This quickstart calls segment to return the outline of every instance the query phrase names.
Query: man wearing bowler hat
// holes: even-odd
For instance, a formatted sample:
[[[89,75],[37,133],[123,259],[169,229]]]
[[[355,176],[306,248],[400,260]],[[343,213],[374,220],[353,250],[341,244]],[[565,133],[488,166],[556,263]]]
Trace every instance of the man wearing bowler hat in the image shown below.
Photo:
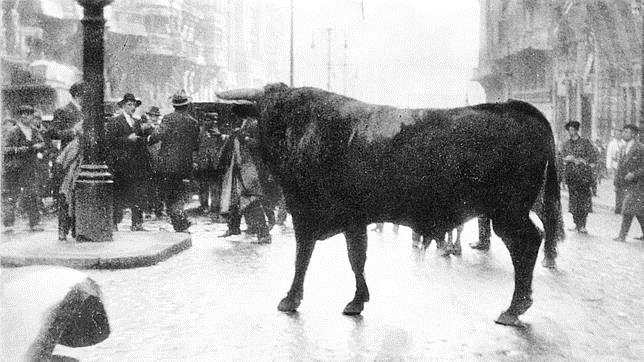
[[[173,226],[176,232],[185,232],[191,225],[183,211],[184,206],[183,195],[183,179],[190,178],[193,167],[193,154],[198,150],[199,142],[199,128],[198,123],[187,111],[192,98],[186,95],[186,91],[182,90],[171,96],[170,100],[175,111],[165,116],[161,124],[148,138],[148,144],[161,143],[158,158],[159,162],[157,171],[160,179],[160,195],[165,204]]]
[[[141,120],[133,117],[136,108],[141,105],[141,101],[135,98],[133,94],[127,92],[118,104],[124,110],[121,114],[111,119],[106,126],[106,142],[108,146],[107,161],[113,174],[114,182],[114,225],[116,230],[118,224],[122,221],[124,208],[130,208],[132,215],[131,231],[146,231],[143,227],[143,221],[141,208],[145,201],[146,190],[151,176],[150,160],[145,138],[152,131],[149,126],[142,124]]]
[[[597,161],[597,154],[596,150],[590,141],[580,136],[579,133],[580,123],[576,121],[571,121],[565,124],[565,128],[569,135],[569,140],[564,143],[562,150],[562,155],[565,166],[565,179],[568,186],[569,194],[569,211],[573,216],[575,227],[570,231],[576,231],[583,234],[587,234],[586,224],[587,216],[592,208],[592,193],[591,188],[594,180],[591,166]]]

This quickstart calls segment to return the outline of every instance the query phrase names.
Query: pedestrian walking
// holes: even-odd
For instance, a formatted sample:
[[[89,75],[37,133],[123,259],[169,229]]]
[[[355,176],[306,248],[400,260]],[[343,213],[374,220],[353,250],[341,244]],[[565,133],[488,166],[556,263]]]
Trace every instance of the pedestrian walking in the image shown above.
[[[193,169],[193,152],[198,151],[199,141],[199,128],[198,123],[188,112],[188,107],[192,100],[183,89],[169,98],[175,111],[165,116],[160,126],[148,137],[148,146],[160,142],[158,157],[158,171],[160,182],[160,195],[167,208],[175,232],[185,232],[191,225],[184,213],[184,188],[183,179],[190,179]]]
[[[644,240],[644,146],[640,142],[636,140],[636,135],[640,133],[637,126],[629,124],[624,126],[622,133],[622,137],[625,143],[618,167],[615,179],[615,185],[621,187],[624,191],[624,199],[621,212],[622,214],[622,222],[619,234],[614,240],[624,242],[630,229],[633,218],[636,217],[642,230],[642,236],[638,237],[639,240]]]
[[[625,143],[621,136],[621,130],[617,130],[613,129],[611,139],[606,148],[606,164],[608,177],[615,177],[619,162],[619,159]],[[622,208],[623,196],[623,189],[615,184],[615,205],[614,210],[615,214],[620,214]]]
[[[130,208],[132,216],[131,231],[146,231],[143,226],[142,208],[146,202],[147,188],[150,183],[151,175],[151,168],[149,155],[146,142],[146,137],[151,132],[151,128],[143,124],[141,120],[133,117],[136,108],[142,104],[132,93],[126,93],[119,104],[123,109],[122,114],[111,119],[106,126],[106,142],[108,146],[108,155],[107,162],[113,174],[114,184],[114,223],[115,231],[123,218],[123,212],[124,208]]]
[[[588,234],[586,226],[587,216],[592,209],[592,193],[591,188],[593,184],[593,177],[592,166],[597,160],[597,154],[595,148],[589,140],[582,138],[579,134],[580,123],[576,121],[571,121],[565,124],[565,128],[569,135],[569,139],[564,143],[562,151],[563,160],[565,164],[565,178],[569,193],[569,211],[573,216],[575,227],[569,230],[579,232],[583,234]]]
[[[15,222],[15,216],[18,200],[22,199],[22,205],[28,216],[30,231],[43,231],[39,226],[40,220],[38,185],[36,176],[38,159],[37,153],[44,150],[46,146],[42,136],[33,123],[35,110],[32,106],[24,105],[17,109],[17,118],[14,125],[7,126],[3,131],[2,194],[2,213],[3,225],[7,228],[13,227]]]

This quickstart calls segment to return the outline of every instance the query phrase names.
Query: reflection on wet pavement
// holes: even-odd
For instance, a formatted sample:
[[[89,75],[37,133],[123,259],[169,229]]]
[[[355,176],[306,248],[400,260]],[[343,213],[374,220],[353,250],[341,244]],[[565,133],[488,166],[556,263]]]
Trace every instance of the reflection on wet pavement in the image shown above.
[[[592,236],[570,235],[561,248],[558,271],[552,272],[537,265],[533,287],[535,304],[521,319],[530,326],[523,330],[496,325],[493,321],[509,304],[513,288],[513,270],[507,250],[496,237],[489,252],[473,251],[466,246],[476,235],[476,222],[468,223],[463,234],[463,257],[440,257],[433,247],[425,251],[411,249],[411,231],[403,227],[397,235],[386,227],[383,234],[370,233],[366,275],[372,297],[361,316],[349,317],[340,314],[345,305],[353,296],[355,284],[346,254],[345,239],[341,236],[318,242],[305,281],[304,298],[298,312],[287,315],[276,310],[277,305],[290,286],[294,268],[295,247],[292,230],[273,229],[273,245],[255,245],[249,236],[225,239],[214,237],[225,231],[225,225],[198,222],[193,231],[193,248],[157,265],[140,269],[88,272],[102,287],[113,335],[100,345],[77,349],[58,347],[55,352],[88,361],[158,360],[167,359],[192,361],[241,360],[501,360],[514,361],[537,360],[644,359],[641,337],[644,305],[643,250],[630,245],[612,246],[608,233]],[[603,217],[618,227],[619,220],[594,213],[591,218]]]

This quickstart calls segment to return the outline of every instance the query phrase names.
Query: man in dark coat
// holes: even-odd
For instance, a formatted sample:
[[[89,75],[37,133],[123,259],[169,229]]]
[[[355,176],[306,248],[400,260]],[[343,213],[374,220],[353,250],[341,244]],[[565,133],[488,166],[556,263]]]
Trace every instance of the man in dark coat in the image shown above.
[[[587,234],[586,223],[588,213],[592,210],[592,193],[591,189],[593,182],[592,166],[597,160],[597,154],[595,149],[591,142],[584,138],[580,137],[579,133],[580,123],[576,121],[571,121],[565,124],[565,128],[569,135],[569,140],[564,143],[562,150],[562,155],[565,166],[565,177],[569,192],[569,210],[573,217],[575,228],[570,231],[577,231],[583,234]]]
[[[30,231],[42,231],[43,229],[38,226],[40,219],[37,178],[36,180],[37,153],[45,149],[45,144],[41,134],[33,124],[35,109],[28,105],[18,107],[17,114],[18,118],[13,126],[8,126],[3,131],[3,137],[2,148],[3,152],[2,173],[2,218],[4,227],[13,227],[15,220],[15,211],[18,199],[21,195],[23,207],[28,214]]]
[[[192,225],[187,219],[183,211],[184,206],[183,193],[183,179],[190,178],[193,167],[193,154],[198,150],[199,142],[199,127],[197,121],[187,113],[188,107],[192,99],[186,95],[185,91],[181,90],[170,98],[175,111],[165,116],[159,128],[155,130],[148,138],[148,144],[160,143],[158,173],[161,180],[160,185],[160,194],[165,204],[173,226],[176,232],[184,232]]]
[[[148,193],[148,199],[147,207],[148,211],[153,212],[157,218],[161,218],[164,213],[164,207],[159,190],[161,182],[158,171],[160,161],[159,156],[160,144],[159,143],[148,146],[148,151],[150,155],[152,176],[150,185],[150,189]],[[148,126],[154,129],[160,127],[161,115],[159,107],[155,106],[151,106],[149,110],[146,113]]]
[[[643,236],[638,239],[644,240],[644,146],[634,138],[639,132],[638,127],[632,124],[624,125],[622,136],[626,143],[623,149],[623,154],[620,158],[615,179],[615,186],[622,188],[625,194],[622,207],[622,212],[623,216],[621,228],[618,237],[613,240],[617,241],[624,242],[630,228],[633,218],[636,217],[642,229]]]
[[[222,137],[214,137],[209,134],[208,130],[218,129],[219,125],[219,115],[214,112],[205,115],[205,118],[200,126],[199,147],[195,162],[197,166],[195,177],[199,185],[199,198],[202,212],[207,213],[211,213],[214,221],[220,221],[220,206],[221,182],[222,172],[218,172],[217,168],[219,164],[224,141]]]
[[[72,85],[69,91],[72,98],[68,104],[54,112],[52,126],[46,133],[46,137],[52,140],[58,140],[60,144],[61,153],[76,135],[75,129],[78,129],[82,123],[83,116],[81,104],[85,89],[85,82],[77,82]],[[60,188],[66,173],[58,162],[53,162],[52,171],[52,191],[57,210],[58,218],[58,228],[59,240],[66,240],[66,236],[69,231],[73,229],[73,219],[70,215],[69,210],[69,200],[66,199],[65,194],[60,192]]]
[[[72,85],[69,91],[72,97],[71,101],[63,107],[56,110],[53,115],[52,128],[46,132],[48,137],[54,140],[60,140],[60,150],[64,149],[66,145],[74,139],[75,135],[74,126],[82,120],[83,116],[81,104],[86,85],[82,82],[77,82]]]
[[[263,161],[256,155],[259,155],[257,136],[252,130],[256,129],[257,118],[249,117],[239,118],[241,124],[237,124],[223,146],[220,165],[226,165],[226,170],[223,177],[221,191],[221,207],[220,212],[228,217],[228,231],[219,237],[226,237],[241,233],[240,226],[242,214],[248,227],[247,232],[257,235],[257,244],[268,244],[272,242],[270,231],[275,222],[273,210],[282,196],[279,187]]]
[[[145,197],[151,176],[150,158],[146,143],[146,137],[151,132],[151,128],[143,124],[140,119],[136,119],[132,116],[137,107],[141,105],[141,101],[135,98],[133,94],[127,93],[119,103],[123,110],[122,114],[111,119],[106,126],[106,142],[108,146],[107,162],[113,174],[114,184],[114,226],[121,222],[123,217],[123,209],[130,208],[132,213],[131,231],[146,231],[143,227],[142,207],[145,202]]]

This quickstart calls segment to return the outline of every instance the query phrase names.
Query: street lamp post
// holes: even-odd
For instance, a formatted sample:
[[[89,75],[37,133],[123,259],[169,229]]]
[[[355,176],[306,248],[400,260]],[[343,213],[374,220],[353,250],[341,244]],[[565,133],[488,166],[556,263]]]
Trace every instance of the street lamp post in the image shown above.
[[[83,161],[75,186],[76,239],[80,241],[112,241],[113,219],[113,180],[105,163],[104,154],[104,102],[104,30],[105,20],[103,14],[103,8],[113,0],[76,0],[84,9],[84,17],[81,22],[83,26],[83,79],[87,86],[83,101],[83,136],[81,141],[83,156]]]
[[[636,19],[638,16],[641,23],[641,41],[640,45],[641,49],[640,70],[641,83],[640,92],[640,115],[639,126],[644,125],[644,0],[631,0],[631,9],[633,14]],[[635,21],[637,25],[637,19]]]

